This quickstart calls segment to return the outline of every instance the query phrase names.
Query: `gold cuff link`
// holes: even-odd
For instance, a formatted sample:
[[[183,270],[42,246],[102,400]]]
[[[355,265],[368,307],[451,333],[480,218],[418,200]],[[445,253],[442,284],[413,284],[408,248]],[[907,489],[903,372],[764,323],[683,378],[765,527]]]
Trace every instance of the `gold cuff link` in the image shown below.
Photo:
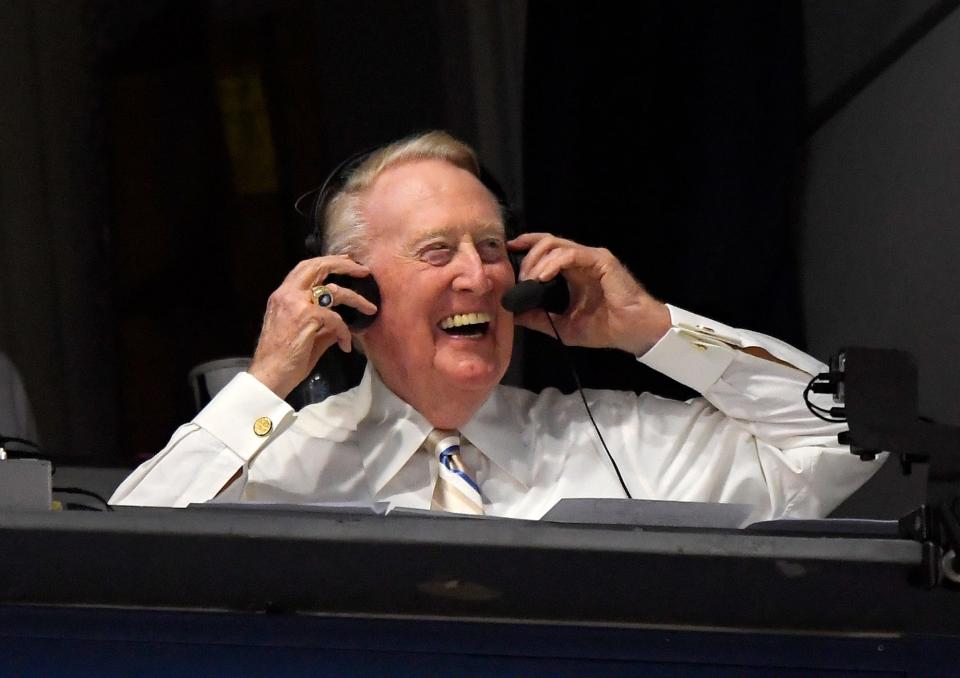
[[[271,419],[267,417],[258,417],[253,424],[253,430],[255,434],[260,437],[266,436],[272,429],[273,425]]]

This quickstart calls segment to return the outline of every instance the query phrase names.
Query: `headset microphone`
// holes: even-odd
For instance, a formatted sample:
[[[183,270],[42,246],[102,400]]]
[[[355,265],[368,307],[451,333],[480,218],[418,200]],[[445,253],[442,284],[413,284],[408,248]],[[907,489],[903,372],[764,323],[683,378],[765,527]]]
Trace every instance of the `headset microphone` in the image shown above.
[[[515,286],[506,292],[502,298],[501,303],[504,308],[512,313],[517,314],[539,308],[554,314],[563,314],[568,308],[570,301],[569,289],[566,281],[561,274],[548,281],[544,282],[536,280],[526,280],[518,282]]]

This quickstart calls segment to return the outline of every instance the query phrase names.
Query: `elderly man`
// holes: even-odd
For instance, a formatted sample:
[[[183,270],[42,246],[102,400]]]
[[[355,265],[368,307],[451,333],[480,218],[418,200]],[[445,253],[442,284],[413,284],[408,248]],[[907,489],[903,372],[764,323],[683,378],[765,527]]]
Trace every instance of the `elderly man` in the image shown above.
[[[802,389],[822,364],[775,339],[731,328],[664,304],[651,297],[611,253],[538,232],[506,241],[500,205],[480,179],[474,151],[443,132],[430,132],[383,147],[359,162],[322,214],[327,255],[300,262],[269,299],[260,339],[248,372],[237,376],[194,420],[178,429],[164,450],[131,474],[111,500],[119,504],[180,506],[221,497],[241,501],[310,502],[389,502],[391,506],[440,509],[518,518],[539,518],[562,497],[626,497],[618,473],[634,498],[751,503],[754,517],[823,516],[868,478],[878,466],[861,462],[836,442],[837,427],[812,417],[803,404]],[[538,394],[499,385],[510,360],[515,324],[553,334],[542,310],[514,316],[501,306],[501,297],[516,282],[507,251],[526,252],[518,277],[546,281],[562,273],[571,287],[571,309],[554,319],[561,336],[570,345],[621,349],[704,395],[687,403],[613,391],[588,391],[586,397],[617,466],[606,455],[577,394],[566,396],[550,389]],[[348,352],[356,342],[369,360],[358,387],[295,413],[282,400],[334,344]],[[346,287],[327,285],[336,303],[377,317],[366,330],[351,332],[333,307],[316,305],[311,291],[333,273],[359,277],[374,275],[383,296],[379,308]]]

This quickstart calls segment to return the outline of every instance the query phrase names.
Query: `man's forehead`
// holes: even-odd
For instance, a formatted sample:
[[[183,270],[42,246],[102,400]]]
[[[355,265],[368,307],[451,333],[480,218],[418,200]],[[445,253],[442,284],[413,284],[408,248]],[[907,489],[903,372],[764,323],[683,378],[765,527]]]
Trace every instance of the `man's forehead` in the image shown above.
[[[380,230],[398,228],[404,232],[417,231],[479,229],[503,229],[501,209],[494,196],[475,175],[446,161],[430,159],[407,162],[387,169],[377,178],[365,196],[363,210],[368,224]]]

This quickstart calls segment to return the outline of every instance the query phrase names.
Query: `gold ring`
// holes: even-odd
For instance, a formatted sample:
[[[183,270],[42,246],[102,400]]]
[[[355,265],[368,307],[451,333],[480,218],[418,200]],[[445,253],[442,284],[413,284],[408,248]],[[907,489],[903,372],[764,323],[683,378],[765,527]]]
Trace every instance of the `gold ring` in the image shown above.
[[[314,285],[311,290],[314,303],[322,307],[328,307],[333,306],[334,301],[332,291],[326,285]]]

